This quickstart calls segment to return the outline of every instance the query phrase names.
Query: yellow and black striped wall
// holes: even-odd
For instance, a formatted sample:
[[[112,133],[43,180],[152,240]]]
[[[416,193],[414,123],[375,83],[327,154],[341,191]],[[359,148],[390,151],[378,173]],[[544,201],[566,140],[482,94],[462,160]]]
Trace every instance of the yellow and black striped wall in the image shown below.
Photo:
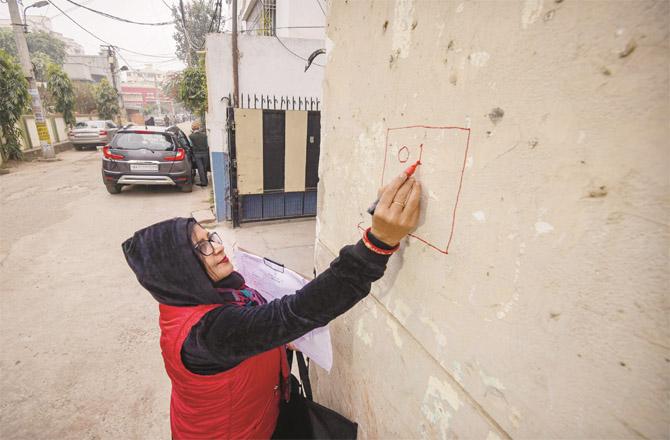
[[[316,215],[316,193],[320,144],[320,111],[248,109],[235,108],[235,155],[237,170],[237,188],[240,199],[240,221],[248,221],[292,217],[312,216]]]

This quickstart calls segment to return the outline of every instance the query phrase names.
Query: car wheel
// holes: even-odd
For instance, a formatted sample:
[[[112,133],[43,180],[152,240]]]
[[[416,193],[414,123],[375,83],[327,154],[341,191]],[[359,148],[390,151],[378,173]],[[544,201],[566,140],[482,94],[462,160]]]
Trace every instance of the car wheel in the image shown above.
[[[110,194],[117,194],[121,192],[122,186],[123,185],[113,184],[107,184],[105,185],[107,190]]]
[[[188,193],[192,192],[193,186],[192,182],[181,186],[180,187],[181,192],[185,192]]]

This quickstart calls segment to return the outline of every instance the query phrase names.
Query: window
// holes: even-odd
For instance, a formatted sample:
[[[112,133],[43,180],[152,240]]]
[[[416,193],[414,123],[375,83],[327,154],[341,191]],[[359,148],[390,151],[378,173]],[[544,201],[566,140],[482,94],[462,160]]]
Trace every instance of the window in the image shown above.
[[[126,133],[121,132],[117,134],[112,141],[111,146],[114,148],[134,150],[140,149],[144,149],[164,151],[173,149],[173,144],[168,134],[156,133],[136,133],[132,132]]]
[[[276,23],[276,0],[257,0],[247,20],[247,33],[264,36],[271,36],[275,35]]]
[[[99,129],[104,129],[105,125],[104,121],[84,121],[76,123],[75,128],[86,129],[84,128]]]
[[[114,129],[117,128],[115,124],[110,121],[106,121],[106,127],[110,129]]]

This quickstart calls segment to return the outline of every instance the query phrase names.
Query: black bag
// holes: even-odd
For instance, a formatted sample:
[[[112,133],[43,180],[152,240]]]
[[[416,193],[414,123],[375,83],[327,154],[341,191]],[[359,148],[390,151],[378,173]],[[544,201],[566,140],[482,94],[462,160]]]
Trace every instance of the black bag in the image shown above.
[[[308,367],[301,352],[296,352],[296,354],[302,386],[293,374],[289,376],[291,393],[289,402],[281,401],[279,417],[273,439],[337,439],[356,440],[358,424],[352,422],[340,414],[313,401]],[[288,350],[289,371],[292,363],[293,352]]]

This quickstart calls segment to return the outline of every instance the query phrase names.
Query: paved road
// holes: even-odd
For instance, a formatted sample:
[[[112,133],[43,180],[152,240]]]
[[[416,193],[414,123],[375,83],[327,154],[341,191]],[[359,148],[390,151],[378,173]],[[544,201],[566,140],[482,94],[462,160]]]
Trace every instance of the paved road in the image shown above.
[[[66,438],[169,439],[169,382],[165,374],[158,344],[157,307],[150,295],[139,286],[123,258],[120,243],[136,230],[151,223],[175,216],[187,216],[193,211],[208,208],[209,190],[195,186],[193,193],[181,193],[171,188],[136,187],[119,195],[109,195],[100,178],[100,153],[96,151],[70,151],[59,154],[60,162],[22,164],[10,174],[0,176],[0,439]]]

